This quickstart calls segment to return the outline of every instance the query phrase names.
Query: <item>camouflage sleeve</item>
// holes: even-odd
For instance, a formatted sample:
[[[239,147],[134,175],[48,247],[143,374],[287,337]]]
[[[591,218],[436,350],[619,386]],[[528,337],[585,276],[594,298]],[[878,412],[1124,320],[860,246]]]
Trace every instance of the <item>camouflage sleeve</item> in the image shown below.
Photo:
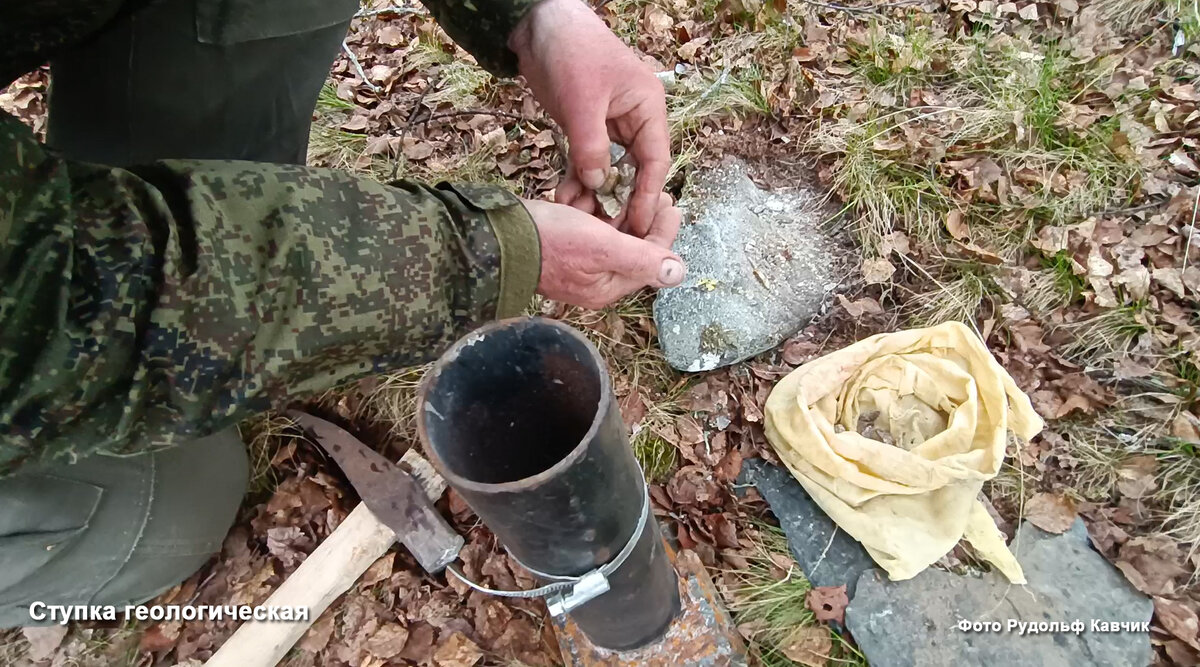
[[[506,45],[509,35],[526,14],[539,0],[421,0],[449,36],[460,46],[474,56],[480,65],[497,76],[510,77],[517,75],[517,57]]]
[[[127,170],[63,161],[45,149],[13,117],[0,113],[0,442],[0,477],[32,462],[72,458],[95,452],[131,454],[215,431],[269,407],[360,376],[425,362],[483,320],[518,314],[532,297],[541,263],[536,229],[520,201],[505,191],[484,186],[381,184],[333,170],[224,161],[169,161]]]

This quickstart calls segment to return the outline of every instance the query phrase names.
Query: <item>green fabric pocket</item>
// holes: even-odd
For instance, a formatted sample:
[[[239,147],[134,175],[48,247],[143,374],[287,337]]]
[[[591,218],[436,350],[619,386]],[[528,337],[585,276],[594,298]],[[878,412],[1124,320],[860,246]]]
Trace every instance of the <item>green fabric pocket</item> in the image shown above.
[[[224,45],[306,33],[347,21],[360,9],[359,0],[196,0],[196,24],[198,40],[203,43]]]
[[[0,480],[0,524],[0,593],[17,585],[60,554],[85,532],[103,497],[103,489],[92,484],[50,475],[30,474]]]

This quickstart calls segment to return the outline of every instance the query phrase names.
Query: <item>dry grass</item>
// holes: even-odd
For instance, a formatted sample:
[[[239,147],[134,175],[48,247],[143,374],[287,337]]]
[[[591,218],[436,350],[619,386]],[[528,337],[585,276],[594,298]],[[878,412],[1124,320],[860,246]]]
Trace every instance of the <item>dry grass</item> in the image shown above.
[[[239,435],[247,445],[250,464],[249,492],[252,496],[269,495],[282,480],[278,478],[278,471],[271,463],[273,458],[287,440],[300,437],[293,419],[276,412],[265,412],[238,425]]]
[[[897,229],[897,222],[902,222],[908,231],[924,239],[937,238],[951,203],[944,189],[929,170],[902,163],[876,147],[876,141],[885,137],[895,128],[897,121],[893,118],[872,120],[853,120],[847,119],[817,124],[810,133],[806,148],[823,155],[838,154],[832,186],[841,197],[854,222],[854,231],[867,256],[878,255],[883,238]]]
[[[741,552],[750,567],[723,571],[723,595],[736,623],[747,637],[751,653],[763,667],[781,667],[797,665],[781,652],[781,647],[798,628],[814,627],[819,625],[806,603],[807,596],[812,587],[798,566],[794,565],[784,573],[777,563],[792,562],[786,538],[779,528],[756,522],[753,530],[742,533],[753,541],[753,547]],[[865,658],[837,634],[829,630],[833,647],[827,665],[866,665]]]
[[[1188,39],[1195,40],[1200,34],[1200,3],[1195,0],[1098,0],[1091,5],[1104,23],[1119,32],[1139,32],[1149,26],[1153,29],[1177,23]]]
[[[1095,316],[1075,322],[1060,325],[1057,329],[1071,334],[1071,341],[1065,345],[1062,351],[1063,357],[1071,361],[1089,366],[1112,363],[1120,359],[1127,351],[1136,338],[1149,329],[1140,306],[1127,306],[1107,310]]]
[[[938,282],[933,290],[913,295],[906,304],[910,311],[910,317],[915,324],[922,326],[932,326],[950,321],[958,321],[972,326],[983,301],[991,289],[986,273],[971,267],[960,267],[955,272],[959,276],[945,282]]]
[[[756,66],[728,67],[720,71],[685,77],[677,82],[667,97],[670,134],[673,138],[681,139],[701,126],[706,120],[720,116],[744,115],[750,113],[769,113],[770,109],[758,86],[761,74]]]
[[[1131,455],[1129,448],[1121,446],[1121,441],[1114,432],[1105,427],[1102,419],[1065,421],[1056,424],[1056,431],[1068,442],[1074,483],[1072,488],[1087,500],[1103,502],[1112,497],[1121,478],[1120,467]]]
[[[405,66],[429,72],[437,68],[434,78],[437,87],[425,96],[425,102],[431,105],[446,103],[459,110],[486,106],[492,101],[495,84],[490,74],[474,63],[464,58],[457,57],[430,39],[420,39],[411,51],[406,54]]]
[[[1163,527],[1164,533],[1185,544],[1190,545],[1189,556],[1194,555],[1200,548],[1200,454],[1195,443],[1173,439],[1163,443],[1171,449],[1159,455],[1158,498],[1167,508]]]
[[[19,629],[10,629],[8,630],[0,630],[0,664],[7,665],[15,665],[28,654],[29,645]]]
[[[431,364],[404,369],[393,373],[378,376],[379,384],[364,404],[373,419],[389,425],[392,434],[401,439],[412,441],[417,439],[416,415],[417,395],[420,383]]]

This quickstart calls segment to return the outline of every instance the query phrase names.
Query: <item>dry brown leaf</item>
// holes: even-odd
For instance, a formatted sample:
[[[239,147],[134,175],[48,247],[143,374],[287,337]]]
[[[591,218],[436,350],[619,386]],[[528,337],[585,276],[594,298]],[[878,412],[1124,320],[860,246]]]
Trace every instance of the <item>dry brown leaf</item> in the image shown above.
[[[668,35],[675,27],[675,19],[657,6],[651,5],[647,8],[643,21],[643,26],[646,33],[654,35]]]
[[[742,467],[743,457],[739,449],[734,448],[729,450],[714,468],[714,476],[719,480],[726,483],[732,483],[739,475]]]
[[[53,625],[42,627],[28,627],[22,628],[21,632],[30,646],[26,656],[29,660],[36,663],[49,658],[53,656],[68,632],[68,628],[64,625]]]
[[[368,126],[368,118],[364,115],[357,115],[341,125],[341,129],[350,132],[362,132],[366,130]]]
[[[1176,589],[1175,580],[1192,572],[1183,565],[1185,558],[1177,544],[1168,537],[1159,535],[1151,537],[1143,536],[1131,539],[1120,548],[1116,565],[1136,588],[1146,594],[1164,596],[1174,594]]]
[[[182,624],[176,620],[151,626],[142,636],[139,641],[139,650],[149,652],[162,652],[174,647],[179,637]]]
[[[686,506],[706,506],[718,504],[721,500],[720,490],[718,485],[709,472],[697,465],[689,465],[681,468],[672,476],[666,487],[666,491],[675,504]]]
[[[539,148],[546,148],[555,145],[555,141],[553,136],[553,132],[549,129],[543,130],[533,137],[532,141],[533,145]]]
[[[439,667],[472,667],[483,655],[482,649],[461,632],[456,631],[443,641],[433,654],[434,663]]]
[[[1089,414],[1094,411],[1091,402],[1085,396],[1078,394],[1074,394],[1067,397],[1055,412],[1054,419],[1062,419],[1073,412],[1078,411]]]
[[[1114,523],[1106,519],[1102,519],[1089,522],[1087,527],[1090,538],[1098,551],[1110,558],[1116,555],[1116,548],[1128,541],[1129,537],[1128,533]]]
[[[1195,649],[1200,650],[1200,621],[1196,612],[1185,603],[1156,596],[1153,598],[1155,613],[1163,628]]]
[[[883,309],[875,299],[869,297],[865,297],[852,302],[847,299],[844,295],[838,293],[837,297],[840,304],[845,311],[853,318],[860,319],[865,315],[874,315],[883,313]]]
[[[399,624],[391,623],[378,628],[365,645],[370,654],[383,659],[389,659],[400,654],[404,648],[409,635],[408,630]]]
[[[823,622],[832,621],[843,624],[845,609],[849,602],[846,585],[839,586],[815,587],[809,591],[806,600],[806,604],[818,620]]]
[[[422,160],[430,157],[434,151],[433,147],[428,142],[410,142],[406,140],[406,144],[403,148],[403,153],[406,158],[413,160]]]
[[[691,445],[703,442],[704,438],[703,429],[695,419],[689,416],[680,417],[676,422],[676,426],[679,433],[679,442],[684,445]]]
[[[739,547],[736,524],[726,514],[715,514],[704,517],[718,547],[730,549]]]
[[[647,411],[645,400],[639,389],[635,387],[625,396],[619,400],[620,412],[627,428],[631,428],[643,420]]]
[[[1125,460],[1117,470],[1118,475],[1117,488],[1122,495],[1132,498],[1141,498],[1148,497],[1157,491],[1156,475],[1158,462],[1156,457],[1152,455],[1137,455]]]
[[[956,209],[949,212],[946,217],[945,224],[947,230],[954,239],[961,240],[968,238],[970,234],[969,228],[965,221],[965,217],[962,211]]]
[[[769,560],[777,567],[784,572],[785,576],[798,566],[795,561],[790,555],[772,552],[768,554]]]
[[[327,610],[317,620],[303,635],[297,645],[301,650],[311,653],[318,653],[326,648],[332,636],[335,625],[335,613],[331,610]]]
[[[363,588],[368,588],[379,582],[389,578],[393,570],[393,562],[395,557],[395,553],[389,553],[378,559],[367,569],[359,580],[359,586]]]
[[[895,231],[883,236],[880,245],[880,251],[883,256],[888,256],[894,252],[903,255],[909,255],[911,252],[911,243],[907,235],[900,231]]]
[[[1004,259],[1000,256],[974,243],[964,242],[955,240],[955,244],[968,255],[975,259],[987,264],[1000,265],[1004,263]]]
[[[825,628],[820,626],[802,626],[794,629],[779,645],[779,650],[789,659],[807,667],[825,667],[831,655],[833,646],[829,631]]]
[[[1074,500],[1062,494],[1046,493],[1037,493],[1024,505],[1024,517],[1039,528],[1048,532],[1060,534],[1069,529],[1077,517],[1077,508]]]
[[[677,54],[680,59],[686,61],[692,61],[696,56],[698,52],[709,40],[707,37],[700,37],[691,40],[677,48]]]
[[[1187,413],[1182,413],[1173,420],[1171,426],[1171,433],[1173,437],[1192,442],[1200,442],[1200,429],[1197,428],[1194,417]]]
[[[376,39],[381,44],[394,47],[400,46],[408,41],[402,30],[394,26],[385,26],[376,33]]]
[[[1200,664],[1200,653],[1190,647],[1182,641],[1172,639],[1164,642],[1164,649],[1170,662],[1167,664],[1176,665],[1183,667],[1194,667]]]
[[[808,361],[817,356],[820,351],[820,345],[810,340],[793,339],[789,341],[784,345],[782,357],[784,362],[790,365],[799,365]]]
[[[428,623],[420,621],[409,626],[409,636],[404,648],[399,657],[421,665],[428,662],[433,654],[436,637],[436,629]]]
[[[878,284],[887,283],[891,278],[895,271],[895,267],[885,258],[864,259],[862,266],[862,274],[866,284]]]

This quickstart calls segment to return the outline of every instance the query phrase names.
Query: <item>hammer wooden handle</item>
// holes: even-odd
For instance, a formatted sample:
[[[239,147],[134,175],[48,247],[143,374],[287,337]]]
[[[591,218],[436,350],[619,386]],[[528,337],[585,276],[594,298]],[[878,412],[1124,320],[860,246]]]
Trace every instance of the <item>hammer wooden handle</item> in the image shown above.
[[[396,534],[377,519],[365,504],[360,503],[347,517],[262,604],[266,606],[304,607],[310,610],[306,621],[246,621],[205,664],[209,667],[269,667],[277,664],[337,597],[346,592],[371,564],[386,553],[396,541]],[[445,488],[445,482],[415,450],[409,450],[401,460],[408,468],[430,500],[438,500]]]

